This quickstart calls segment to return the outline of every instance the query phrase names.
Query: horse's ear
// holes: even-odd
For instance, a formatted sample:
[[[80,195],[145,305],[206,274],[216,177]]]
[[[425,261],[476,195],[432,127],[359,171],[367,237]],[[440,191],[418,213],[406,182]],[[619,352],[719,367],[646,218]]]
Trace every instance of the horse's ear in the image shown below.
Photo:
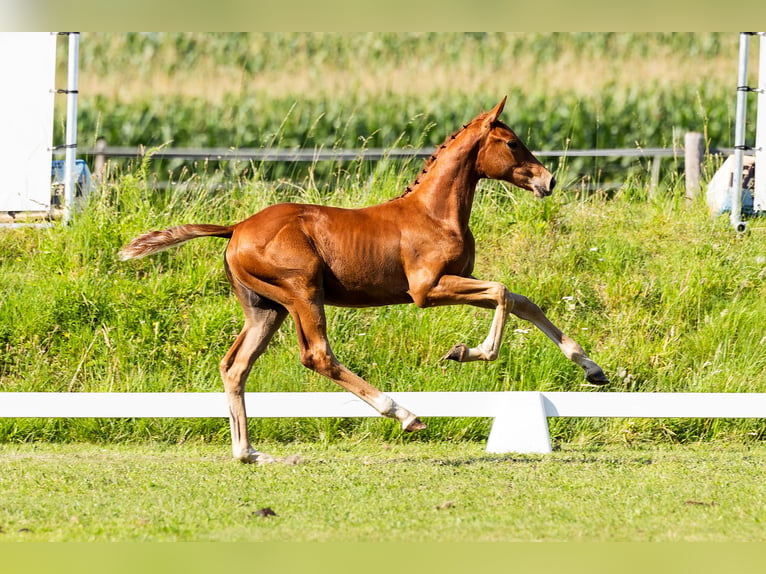
[[[499,117],[503,110],[505,103],[507,99],[507,95],[488,113],[485,121],[487,126],[488,126],[497,121]]]

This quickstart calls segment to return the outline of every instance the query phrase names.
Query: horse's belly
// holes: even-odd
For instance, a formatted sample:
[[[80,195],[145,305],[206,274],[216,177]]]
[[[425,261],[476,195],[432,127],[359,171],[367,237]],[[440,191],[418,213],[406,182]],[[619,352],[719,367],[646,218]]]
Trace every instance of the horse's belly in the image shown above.
[[[350,307],[364,307],[408,303],[413,301],[407,292],[408,286],[406,278],[402,272],[387,272],[381,269],[369,271],[361,276],[358,269],[356,273],[342,274],[337,274],[330,271],[325,274],[323,283],[325,300],[330,305]]]

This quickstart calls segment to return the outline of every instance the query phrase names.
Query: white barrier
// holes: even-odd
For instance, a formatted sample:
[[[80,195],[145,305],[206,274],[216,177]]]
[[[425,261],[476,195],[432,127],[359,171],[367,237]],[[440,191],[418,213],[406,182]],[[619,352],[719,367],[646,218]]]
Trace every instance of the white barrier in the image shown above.
[[[400,392],[389,393],[392,398],[422,417],[485,417],[494,419],[486,447],[488,453],[549,453],[551,449],[547,417],[706,418],[766,418],[766,393],[633,393],[611,392]],[[228,409],[224,393],[112,393],[0,392],[0,418],[144,418],[173,418],[228,417]],[[250,418],[331,417],[376,417],[380,415],[364,402],[347,392],[296,392],[256,393],[246,393],[247,412]]]
[[[2,32],[0,36],[0,77],[4,81],[0,101],[0,173],[3,182],[0,188],[0,212],[47,211],[51,203],[51,166],[54,125],[54,97],[56,62],[56,35],[46,32]]]

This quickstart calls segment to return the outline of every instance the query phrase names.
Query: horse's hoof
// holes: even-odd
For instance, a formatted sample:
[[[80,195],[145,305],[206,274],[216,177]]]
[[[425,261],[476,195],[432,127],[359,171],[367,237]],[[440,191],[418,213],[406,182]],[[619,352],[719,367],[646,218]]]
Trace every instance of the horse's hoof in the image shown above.
[[[465,344],[456,344],[447,354],[442,357],[442,360],[453,360],[459,362],[463,362],[466,353],[468,349]]]
[[[610,382],[600,367],[597,367],[586,373],[586,380],[591,384],[599,386],[607,385]]]
[[[414,432],[418,431],[423,430],[427,428],[426,424],[422,422],[419,418],[415,417],[411,420],[403,427],[405,432]]]

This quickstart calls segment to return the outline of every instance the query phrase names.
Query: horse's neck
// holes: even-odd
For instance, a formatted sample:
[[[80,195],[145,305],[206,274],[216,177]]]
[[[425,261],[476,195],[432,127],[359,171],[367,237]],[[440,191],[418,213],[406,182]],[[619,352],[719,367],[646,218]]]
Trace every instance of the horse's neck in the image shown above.
[[[478,150],[476,143],[469,138],[462,137],[450,143],[448,147],[440,151],[436,160],[430,163],[419,175],[409,196],[414,201],[418,201],[432,216],[448,224],[452,224],[463,232],[467,231],[476,187],[479,177],[475,167]]]

